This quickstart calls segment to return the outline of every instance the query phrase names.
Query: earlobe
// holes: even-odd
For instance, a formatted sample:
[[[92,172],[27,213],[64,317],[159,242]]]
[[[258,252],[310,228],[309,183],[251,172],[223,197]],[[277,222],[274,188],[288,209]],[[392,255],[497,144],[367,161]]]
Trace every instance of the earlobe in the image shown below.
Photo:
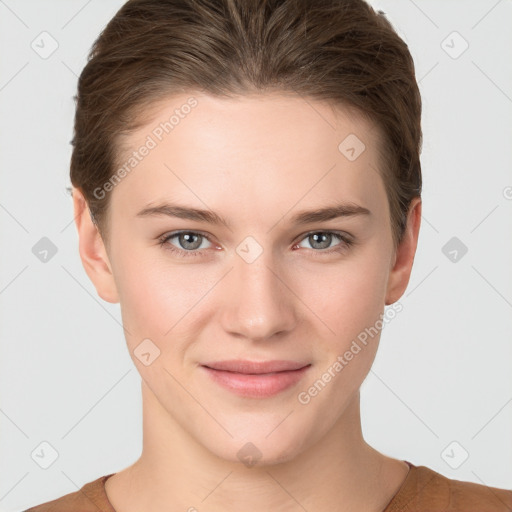
[[[421,220],[421,209],[422,207],[421,198],[415,197],[411,202],[408,213],[406,228],[401,241],[397,248],[393,264],[389,276],[386,296],[385,305],[389,305],[394,303],[402,296],[406,289],[409,281],[417,245]]]
[[[78,233],[79,239],[79,252],[82,263],[87,274],[93,283],[99,296],[106,301],[112,303],[119,303],[119,298],[110,261],[102,238],[97,227],[92,221],[87,203],[80,189],[73,187],[74,218]]]

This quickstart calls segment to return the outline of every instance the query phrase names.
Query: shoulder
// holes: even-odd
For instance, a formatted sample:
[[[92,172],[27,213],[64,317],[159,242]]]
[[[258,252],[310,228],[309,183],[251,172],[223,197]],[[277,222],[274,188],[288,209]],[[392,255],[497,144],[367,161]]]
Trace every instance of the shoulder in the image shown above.
[[[113,473],[101,477],[91,482],[87,483],[79,490],[65,495],[59,498],[32,507],[22,512],[97,512],[100,510],[103,512],[116,512],[109,502],[105,492],[105,482]]]
[[[412,465],[408,475],[401,488],[386,508],[384,512],[504,512],[512,512],[512,490],[502,489],[481,484],[448,478],[425,466],[416,466]]]

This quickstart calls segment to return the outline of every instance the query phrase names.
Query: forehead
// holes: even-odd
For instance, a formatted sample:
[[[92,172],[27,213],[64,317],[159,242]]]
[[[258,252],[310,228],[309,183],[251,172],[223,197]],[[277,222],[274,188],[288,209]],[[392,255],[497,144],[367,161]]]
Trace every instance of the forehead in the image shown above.
[[[306,135],[311,135],[322,125],[323,130],[340,131],[349,126],[361,134],[375,131],[376,125],[354,107],[345,104],[323,101],[289,92],[265,92],[228,96],[214,96],[196,91],[164,97],[146,105],[143,111],[144,125],[132,134],[131,138],[146,134],[151,127],[158,131],[158,124],[171,120],[172,131],[180,125],[183,132],[186,123],[181,122],[188,118],[193,118],[196,123],[207,123],[211,128],[235,125],[237,129],[243,126],[252,128],[255,133],[270,126],[283,132],[298,129]],[[286,126],[288,121],[302,121],[299,125],[294,124]],[[158,139],[159,134],[155,133]]]
[[[114,195],[137,206],[169,196],[183,193],[195,201],[222,197],[219,202],[247,204],[251,201],[273,201],[276,205],[287,195],[287,202],[297,201],[305,193],[310,200],[317,196],[322,200],[334,190],[353,195],[349,199],[363,201],[371,188],[380,187],[379,133],[374,124],[352,109],[291,94],[273,93],[223,98],[197,93],[172,96],[159,101],[146,111],[145,124],[123,139],[122,151],[118,159],[118,167],[124,166],[129,171],[115,190]]]

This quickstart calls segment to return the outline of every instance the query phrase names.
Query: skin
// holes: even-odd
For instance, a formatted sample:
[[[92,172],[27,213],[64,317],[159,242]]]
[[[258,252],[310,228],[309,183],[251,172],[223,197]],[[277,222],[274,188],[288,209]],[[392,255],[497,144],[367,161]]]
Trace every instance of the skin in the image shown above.
[[[345,352],[364,329],[374,325],[385,306],[397,302],[407,287],[416,250],[421,214],[421,199],[411,202],[406,231],[397,249],[393,245],[388,201],[380,172],[379,133],[377,127],[356,113],[315,100],[274,93],[227,99],[196,93],[198,105],[112,190],[110,198],[108,244],[103,240],[89,216],[81,190],[74,189],[74,205],[81,260],[100,297],[109,302],[120,303],[128,350],[142,378],[144,450],[138,460],[106,481],[106,492],[113,506],[120,512],[186,510],[230,511],[235,510],[382,511],[401,486],[409,470],[405,463],[380,453],[365,442],[361,430],[359,390],[373,363],[380,337],[380,332],[306,404],[299,403],[298,394],[307,390]],[[269,398],[241,397],[219,386],[201,371],[200,364],[222,359],[293,360],[312,364],[299,383]],[[136,217],[141,208],[166,201],[216,212],[230,222],[230,227],[171,217]],[[370,215],[355,215],[301,225],[289,223],[297,211],[321,208],[339,201],[360,205],[370,210]],[[192,94],[171,97],[155,105],[154,118],[127,138],[128,155],[141,145],[159,122],[168,119]],[[182,257],[158,244],[159,237],[177,230],[198,231],[210,237],[196,239],[199,255]],[[350,162],[337,147],[350,134],[354,134],[367,146],[357,159]],[[250,264],[235,251],[247,236],[252,236],[264,252]],[[160,355],[147,367],[133,353],[147,337],[160,349]],[[262,456],[252,468],[243,464],[236,454],[248,441],[257,447]],[[329,231],[348,233],[356,243],[350,246],[334,236],[323,245],[307,235]],[[176,236],[165,243],[185,252],[188,246]],[[341,252],[325,252],[339,246]]]

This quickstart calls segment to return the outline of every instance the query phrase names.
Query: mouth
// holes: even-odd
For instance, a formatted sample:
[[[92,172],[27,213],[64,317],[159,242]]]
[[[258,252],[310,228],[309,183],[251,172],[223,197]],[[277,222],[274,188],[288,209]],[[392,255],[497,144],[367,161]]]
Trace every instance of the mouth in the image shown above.
[[[297,384],[304,376],[311,364],[284,360],[257,362],[245,360],[231,360],[206,363],[200,366],[216,384],[238,395],[247,397],[262,398],[273,396]]]

